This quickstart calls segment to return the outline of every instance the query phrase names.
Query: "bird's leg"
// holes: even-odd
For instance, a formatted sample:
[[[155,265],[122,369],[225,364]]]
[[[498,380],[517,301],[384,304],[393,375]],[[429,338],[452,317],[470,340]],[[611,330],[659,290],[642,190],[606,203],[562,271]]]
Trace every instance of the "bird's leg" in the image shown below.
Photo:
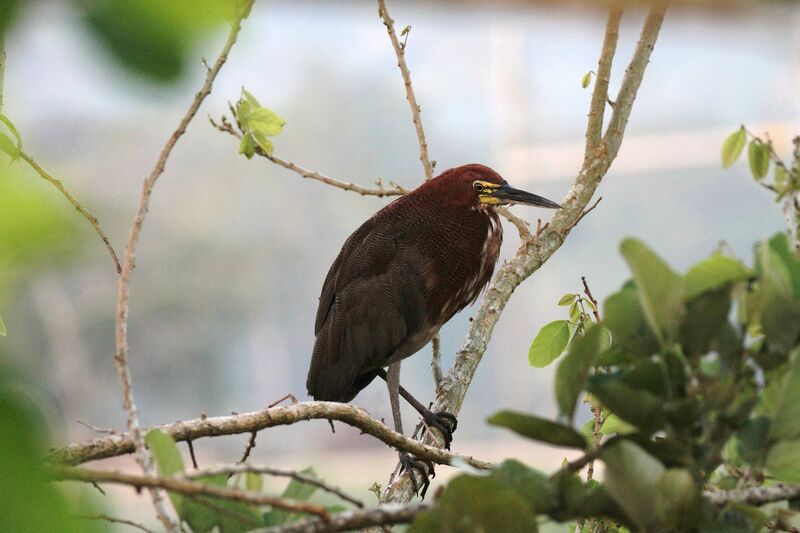
[[[450,449],[450,445],[453,437],[453,433],[457,428],[457,419],[453,414],[443,411],[434,412],[427,408],[399,384],[399,370],[398,368],[397,387],[397,393],[401,396],[413,407],[419,412],[426,424],[430,427],[434,427],[440,431],[442,435],[446,449]],[[388,374],[382,370],[377,374],[386,381],[389,387],[391,398],[392,390],[392,385],[389,381],[392,369],[390,365]],[[397,400],[399,405],[399,399],[395,397]]]
[[[428,477],[428,471],[431,476],[435,476],[433,464],[429,461],[421,461],[405,452],[399,452],[399,460],[402,468],[408,471],[411,479],[414,492],[418,492],[418,486],[417,477],[414,472],[415,470],[420,473],[422,480],[422,489],[421,496],[423,499],[430,484]],[[388,372],[381,371],[381,375],[387,383],[395,428],[398,433],[403,434],[402,422],[400,408],[399,393],[402,388],[399,383],[400,367],[400,362],[390,364]]]

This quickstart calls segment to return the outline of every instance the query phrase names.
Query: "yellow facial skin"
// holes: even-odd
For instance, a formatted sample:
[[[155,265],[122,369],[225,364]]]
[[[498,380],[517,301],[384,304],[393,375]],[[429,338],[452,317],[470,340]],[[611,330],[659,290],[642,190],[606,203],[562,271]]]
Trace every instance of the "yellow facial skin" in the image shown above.
[[[478,199],[481,204],[492,205],[497,205],[502,203],[502,200],[493,196],[495,190],[499,189],[500,185],[492,182],[477,180],[473,182],[473,186],[479,193]]]

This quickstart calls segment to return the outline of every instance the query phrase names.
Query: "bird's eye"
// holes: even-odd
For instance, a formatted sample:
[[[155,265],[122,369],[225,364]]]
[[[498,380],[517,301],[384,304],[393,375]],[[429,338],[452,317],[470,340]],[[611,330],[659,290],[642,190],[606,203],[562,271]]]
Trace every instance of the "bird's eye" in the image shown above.
[[[479,192],[483,192],[485,188],[483,184],[479,182],[474,182],[473,186],[475,191],[481,193]]]

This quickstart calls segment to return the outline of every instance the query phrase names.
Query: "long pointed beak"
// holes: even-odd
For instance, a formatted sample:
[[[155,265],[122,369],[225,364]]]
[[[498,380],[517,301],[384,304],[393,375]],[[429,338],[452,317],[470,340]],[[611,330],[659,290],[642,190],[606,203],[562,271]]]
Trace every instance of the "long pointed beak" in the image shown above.
[[[543,197],[521,190],[512,187],[508,185],[504,185],[493,191],[492,196],[510,203],[523,204],[547,208],[559,209],[563,207],[557,203]]]

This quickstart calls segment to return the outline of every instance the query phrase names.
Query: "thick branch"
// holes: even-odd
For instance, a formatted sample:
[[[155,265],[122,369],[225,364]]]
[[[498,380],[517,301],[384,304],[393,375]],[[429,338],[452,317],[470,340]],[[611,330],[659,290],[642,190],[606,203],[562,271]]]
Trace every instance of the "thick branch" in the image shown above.
[[[411,522],[419,513],[430,509],[430,504],[420,503],[407,505],[391,504],[384,504],[368,509],[363,509],[348,511],[331,515],[327,523],[318,518],[308,519],[290,523],[285,525],[254,530],[250,533],[307,533],[345,531],[374,526],[384,526]]]
[[[20,151],[20,158],[27,162],[31,167],[35,171],[44,179],[56,187],[73,207],[82,215],[87,219],[103,242],[111,257],[114,263],[117,273],[121,275],[122,269],[118,257],[108,238],[99,223],[98,219],[87,210],[64,186],[61,181],[51,175],[47,172],[27,153]]]
[[[612,6],[607,20],[604,40],[598,64],[598,70],[591,102],[586,134],[585,158],[588,158],[600,144],[602,136],[603,119],[607,100],[613,59],[616,49],[622,12],[618,6]]]
[[[457,414],[500,315],[516,287],[536,271],[561,245],[588,205],[600,181],[616,157],[634,100],[659,32],[664,15],[664,7],[655,7],[648,14],[636,50],[627,70],[607,132],[601,143],[601,147],[587,158],[563,204],[564,208],[557,212],[549,224],[537,233],[537,237],[524,242],[514,257],[503,265],[486,291],[453,367],[445,377],[438,391],[435,410]],[[411,483],[408,474],[404,472],[382,495],[382,502],[407,502],[413,496]],[[602,95],[603,85],[598,83],[593,91]],[[605,47],[601,54],[612,54],[613,50]],[[610,58],[601,60],[611,62]]]
[[[162,173],[173,148],[197,112],[204,99],[210,94],[214,80],[224,64],[241,28],[241,19],[236,18],[233,22],[226,42],[214,65],[208,71],[204,82],[200,90],[195,96],[186,113],[164,146],[155,165],[147,179],[144,181],[138,210],[136,214],[126,243],[122,270],[118,284],[118,300],[116,322],[116,351],[115,360],[123,396],[123,406],[127,414],[127,425],[136,454],[137,461],[145,474],[151,475],[154,471],[150,455],[145,447],[143,435],[140,428],[138,410],[134,401],[131,377],[128,361],[127,325],[129,312],[130,284],[135,262],[135,254],[141,230],[149,205],[150,196],[157,180]],[[176,531],[177,527],[168,516],[164,507],[162,498],[158,490],[150,490],[160,520],[169,531]]]
[[[260,506],[267,505],[292,512],[317,515],[326,521],[328,517],[327,511],[323,506],[269,495],[258,492],[241,490],[234,488],[210,485],[175,477],[160,477],[132,474],[115,471],[100,471],[77,467],[52,467],[49,473],[53,479],[60,481],[81,481],[91,483],[107,483],[128,485],[138,489],[143,488],[160,488],[189,496],[206,496]]]
[[[704,495],[713,505],[722,506],[734,502],[757,506],[780,501],[800,498],[800,485],[777,484],[769,487],[752,487],[740,490],[720,491],[705,491]]]
[[[253,412],[221,417],[206,417],[158,426],[159,429],[167,433],[176,441],[194,440],[205,437],[250,433],[272,427],[292,424],[313,419],[336,420],[358,428],[394,448],[440,464],[450,464],[456,457],[477,468],[486,469],[493,467],[491,463],[456,454],[446,450],[418,442],[393,431],[380,421],[372,417],[364,410],[353,405],[334,402],[301,402],[292,405],[276,407]],[[134,444],[130,433],[99,437],[85,444],[72,444],[52,450],[46,461],[56,464],[75,465],[90,461],[127,454],[134,451]]]
[[[417,102],[411,82],[410,73],[406,63],[404,54],[405,42],[401,46],[394,28],[394,23],[389,14],[385,4],[385,0],[378,0],[379,10],[380,15],[386,28],[397,57],[398,63],[397,63],[403,78],[407,97],[411,110],[413,122],[416,130],[420,151],[420,157],[424,170],[426,180],[433,178],[433,167],[428,155],[428,147],[420,116],[421,109]]]

